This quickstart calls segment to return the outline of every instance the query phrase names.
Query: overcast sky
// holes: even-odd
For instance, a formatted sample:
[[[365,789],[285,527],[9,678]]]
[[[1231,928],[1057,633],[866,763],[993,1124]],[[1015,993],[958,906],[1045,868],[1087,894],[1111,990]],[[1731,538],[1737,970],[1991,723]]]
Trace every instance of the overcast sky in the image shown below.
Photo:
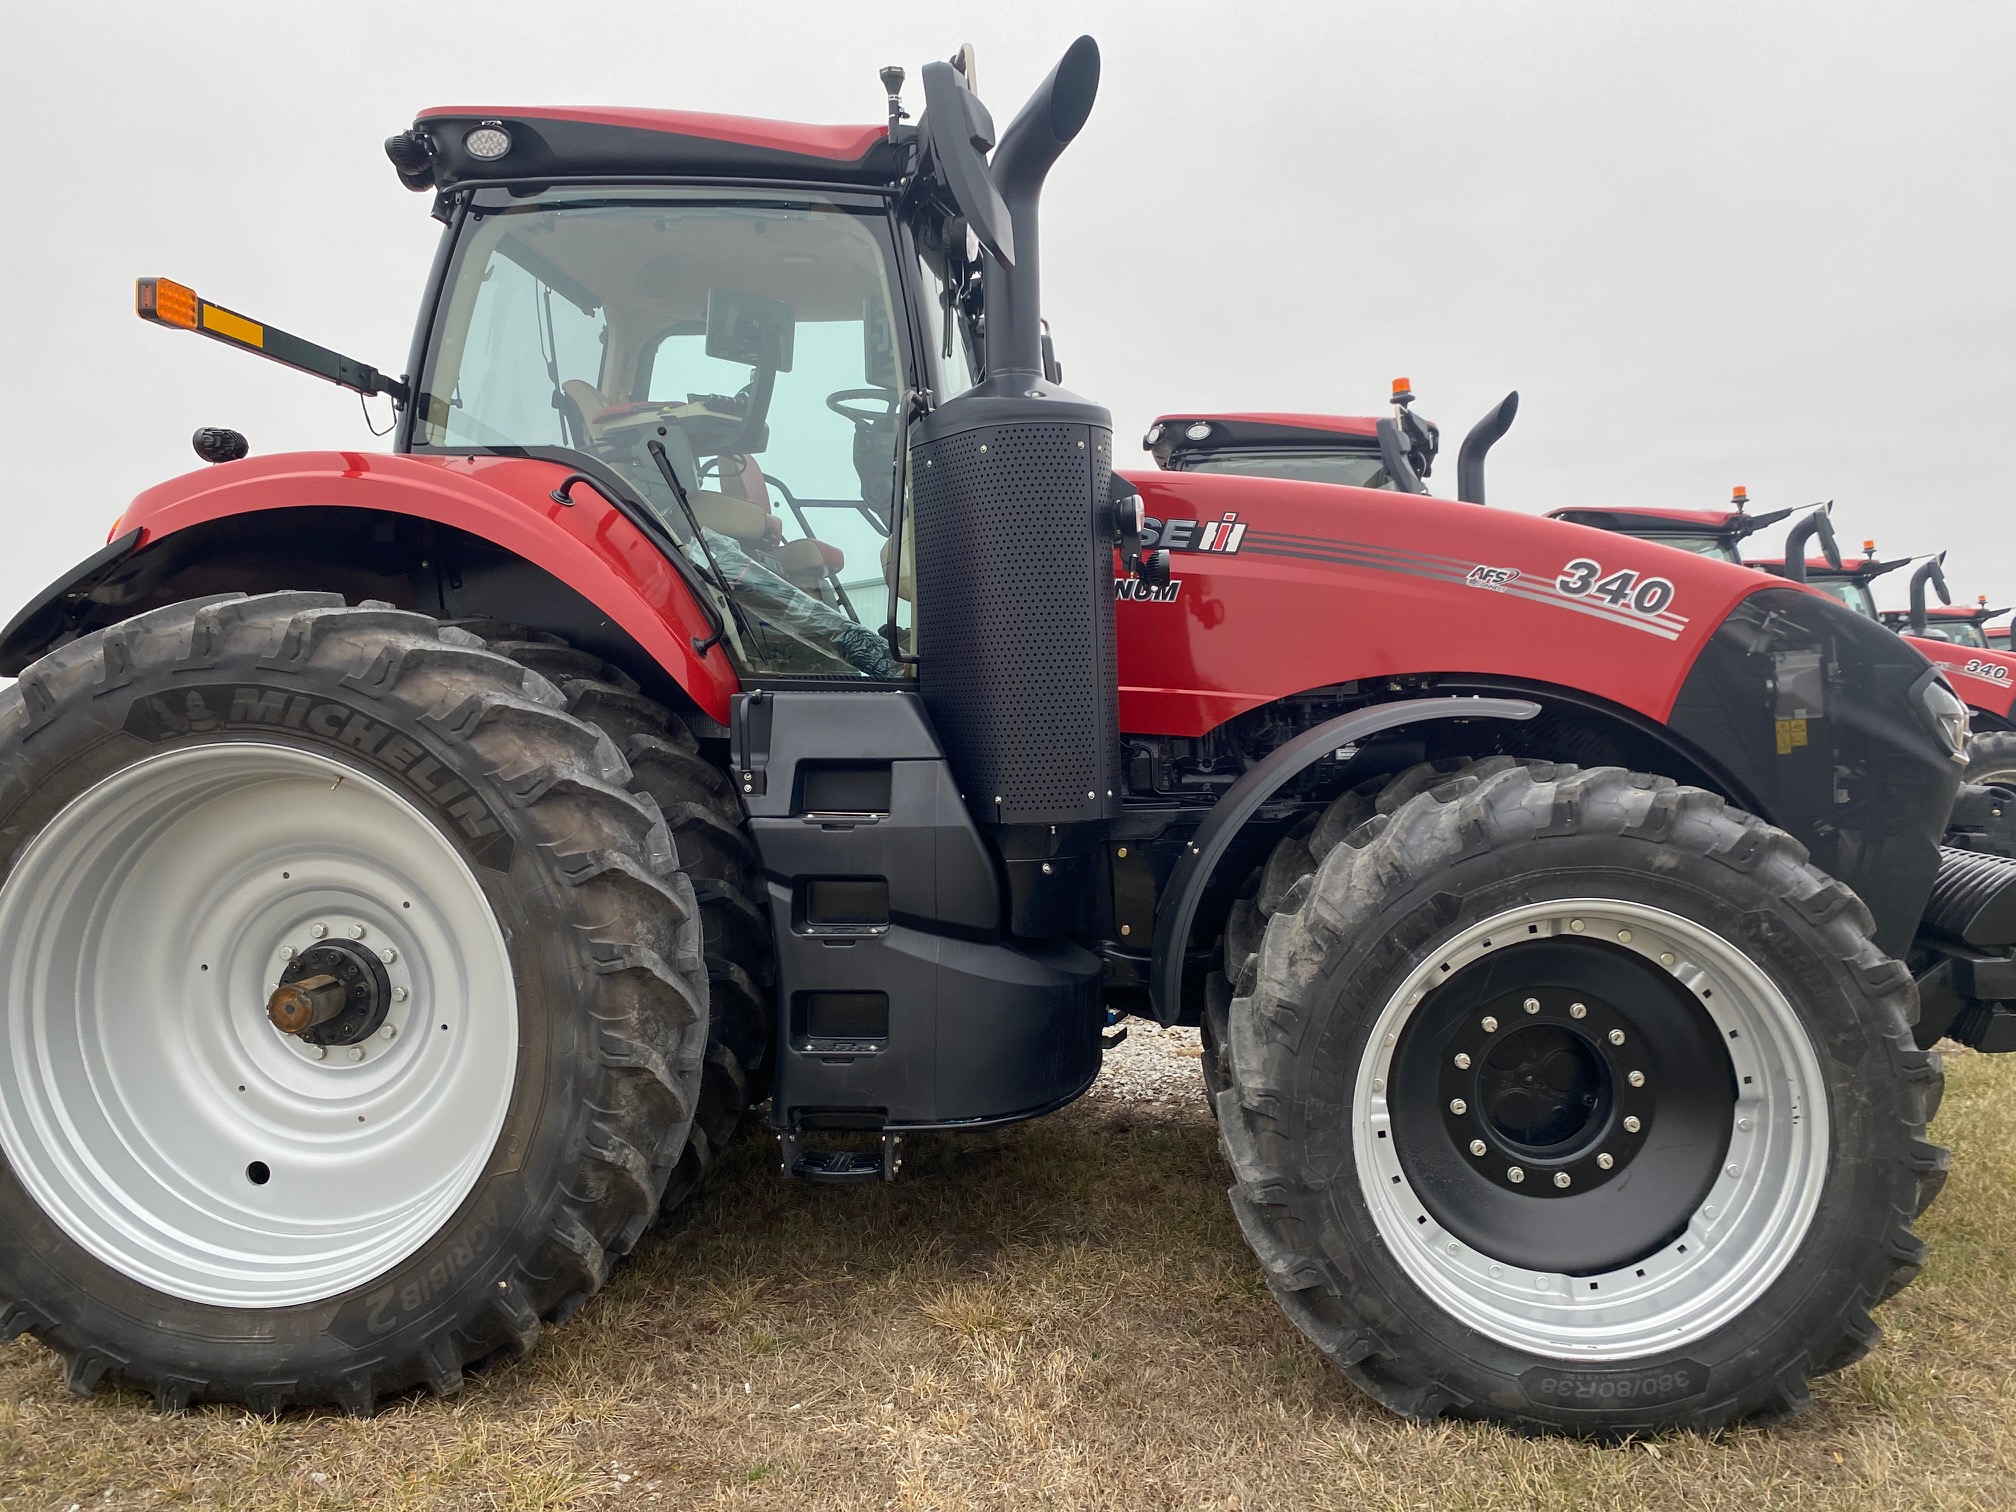
[[[1092,31],[1105,54],[1102,94],[1087,129],[1057,169],[1045,207],[1045,302],[1071,387],[1113,407],[1125,457],[1155,413],[1191,407],[1375,412],[1393,375],[1407,374],[1452,445],[1433,491],[1453,492],[1453,441],[1508,388],[1522,392],[1520,419],[1491,458],[1492,505],[1537,511],[1565,504],[1716,505],[1743,482],[1760,509],[1832,497],[1844,545],[1874,535],[1886,555],[1947,549],[1955,598],[2016,596],[2008,439],[2016,389],[2016,4],[1999,3],[1494,3],[1156,4],[526,3],[522,1],[11,4],[0,63],[9,206],[0,257],[10,309],[0,435],[9,458],[0,618],[95,545],[135,491],[195,465],[188,434],[203,423],[241,428],[256,451],[373,446],[354,395],[133,317],[132,278],[165,274],[261,319],[399,372],[438,226],[395,178],[380,145],[427,104],[619,103],[831,122],[880,119],[879,65],[919,66],[972,40],[981,91],[1002,124],[1077,32]]]

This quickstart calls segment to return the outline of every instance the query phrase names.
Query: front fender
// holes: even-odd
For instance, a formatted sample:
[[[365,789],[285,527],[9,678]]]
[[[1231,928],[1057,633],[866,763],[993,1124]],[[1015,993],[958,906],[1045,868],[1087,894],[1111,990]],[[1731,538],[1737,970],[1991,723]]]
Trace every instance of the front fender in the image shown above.
[[[596,487],[583,484],[571,489],[571,505],[555,499],[552,491],[571,469],[559,462],[524,457],[371,454],[345,451],[278,454],[223,464],[161,483],[138,496],[122,518],[121,528],[141,535],[132,563],[193,527],[291,508],[352,508],[402,515],[466,532],[534,565],[583,597],[635,641],[710,717],[725,724],[739,682],[723,649],[695,650],[713,633],[707,614],[664,549]],[[70,586],[66,582],[37,599],[37,605],[59,601]],[[23,649],[0,641],[0,654]]]

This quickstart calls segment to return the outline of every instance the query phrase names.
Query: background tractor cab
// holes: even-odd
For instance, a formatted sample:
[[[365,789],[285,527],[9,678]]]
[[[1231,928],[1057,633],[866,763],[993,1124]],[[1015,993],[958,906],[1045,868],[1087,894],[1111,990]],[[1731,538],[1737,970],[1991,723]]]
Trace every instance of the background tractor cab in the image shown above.
[[[2009,612],[2007,607],[1991,607],[1986,596],[1981,595],[1974,606],[1936,605],[1920,606],[1918,610],[1888,609],[1880,611],[1883,622],[1891,629],[1917,637],[1945,641],[1964,648],[2007,651],[2008,647],[2008,626],[2000,627],[2000,645],[1996,644],[1986,622]],[[1922,621],[1913,617],[1921,612]]]
[[[1158,416],[1142,443],[1163,470],[1216,473],[1312,481],[1424,495],[1441,444],[1437,423],[1415,414],[1410,380],[1403,377],[1392,380],[1392,414],[1381,418],[1290,413],[1186,413]],[[1505,433],[1517,411],[1518,396],[1513,392],[1473,427],[1459,452],[1459,498],[1469,502],[1483,503],[1483,460],[1491,445]]]
[[[1551,510],[1547,517],[1627,535],[1733,563],[1741,563],[1741,543],[1753,533],[1785,520],[1795,511],[1788,508],[1756,514],[1748,512],[1747,488],[1736,486],[1727,509],[1692,509],[1653,507],[1602,509],[1574,506]]]

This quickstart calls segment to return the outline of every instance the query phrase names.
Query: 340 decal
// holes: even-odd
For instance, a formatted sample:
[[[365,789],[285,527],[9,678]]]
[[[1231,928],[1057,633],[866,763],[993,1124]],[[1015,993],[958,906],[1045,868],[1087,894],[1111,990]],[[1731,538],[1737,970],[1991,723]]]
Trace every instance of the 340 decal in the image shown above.
[[[1984,679],[2004,683],[2010,682],[2010,668],[2003,664],[1975,658],[1966,661],[1960,669],[1963,673]]]
[[[1556,588],[1570,596],[1598,598],[1618,608],[1625,608],[1645,616],[1658,616],[1672,604],[1675,594],[1674,586],[1669,580],[1654,576],[1642,577],[1630,570],[1620,570],[1605,575],[1603,567],[1592,559],[1578,558],[1566,564],[1556,579]]]

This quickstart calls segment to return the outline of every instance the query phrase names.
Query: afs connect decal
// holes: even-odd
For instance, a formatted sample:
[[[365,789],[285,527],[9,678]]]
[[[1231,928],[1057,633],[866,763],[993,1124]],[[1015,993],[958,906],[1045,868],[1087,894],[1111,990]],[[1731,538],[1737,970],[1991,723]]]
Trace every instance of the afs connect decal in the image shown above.
[[[1472,568],[1465,580],[1468,585],[1493,591],[1502,591],[1511,583],[1520,577],[1520,569],[1481,565]]]

